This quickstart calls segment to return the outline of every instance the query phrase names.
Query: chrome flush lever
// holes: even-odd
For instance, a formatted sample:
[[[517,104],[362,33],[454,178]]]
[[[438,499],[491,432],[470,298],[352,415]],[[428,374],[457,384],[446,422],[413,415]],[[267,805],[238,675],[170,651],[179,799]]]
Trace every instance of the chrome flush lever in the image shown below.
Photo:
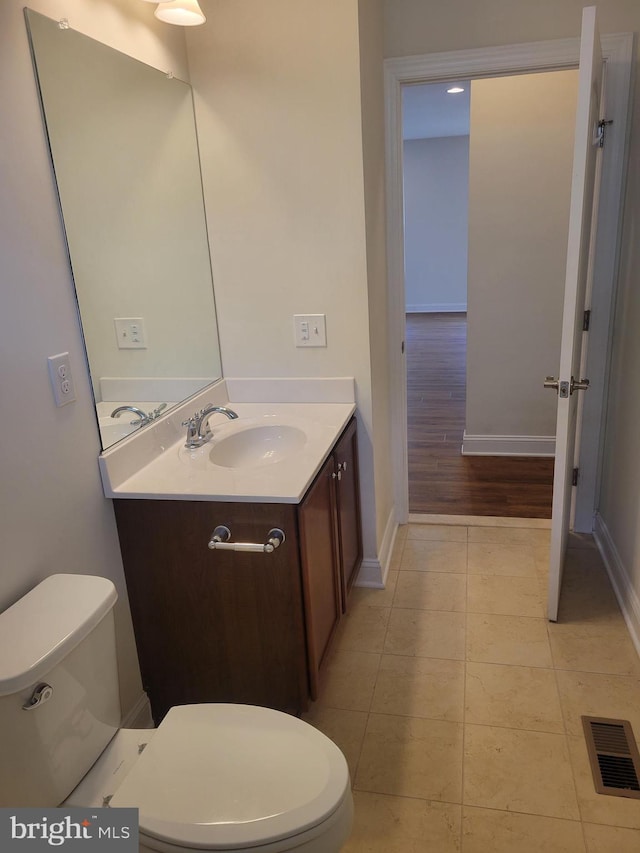
[[[40,683],[35,688],[28,702],[23,705],[23,710],[29,711],[35,709],[49,700],[53,694],[53,689],[48,683]]]

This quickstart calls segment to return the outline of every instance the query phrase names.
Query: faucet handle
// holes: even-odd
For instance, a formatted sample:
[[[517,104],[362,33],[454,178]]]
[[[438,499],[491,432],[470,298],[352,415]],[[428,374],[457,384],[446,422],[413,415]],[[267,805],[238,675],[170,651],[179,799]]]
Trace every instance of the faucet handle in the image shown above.
[[[199,416],[197,412],[193,416],[182,422],[182,426],[187,427],[187,432],[185,446],[188,449],[194,449],[198,447]]]
[[[167,403],[163,402],[157,407],[149,414],[150,419],[154,420],[158,418],[161,412],[167,407]]]

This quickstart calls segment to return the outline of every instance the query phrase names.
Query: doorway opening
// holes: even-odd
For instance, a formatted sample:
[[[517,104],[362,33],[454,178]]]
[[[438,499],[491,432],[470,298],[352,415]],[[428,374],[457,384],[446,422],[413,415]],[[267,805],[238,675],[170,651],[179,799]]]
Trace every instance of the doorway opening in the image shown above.
[[[556,401],[543,389],[540,377],[556,372],[559,358],[578,71],[566,70],[543,73],[403,86],[404,276],[407,360],[407,448],[410,513],[551,518]]]
[[[388,59],[385,64],[387,207],[387,255],[389,279],[389,298],[392,453],[395,513],[396,521],[403,524],[409,518],[405,341],[404,254],[402,168],[402,90],[404,86],[460,79],[475,79],[578,68],[580,39],[570,39]],[[602,36],[603,55],[606,67],[606,118],[612,121],[602,162],[602,184],[598,221],[598,241],[595,254],[595,283],[593,293],[587,373],[591,381],[589,393],[585,394],[574,529],[578,532],[591,532],[596,507],[602,458],[602,439],[607,400],[607,377],[610,360],[610,332],[614,302],[629,127],[629,98],[633,50],[633,36],[623,34]]]

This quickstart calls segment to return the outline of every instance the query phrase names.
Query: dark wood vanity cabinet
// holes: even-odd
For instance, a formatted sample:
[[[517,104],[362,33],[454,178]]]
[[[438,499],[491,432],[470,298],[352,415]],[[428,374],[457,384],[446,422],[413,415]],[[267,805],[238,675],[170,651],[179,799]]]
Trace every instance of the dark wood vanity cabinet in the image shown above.
[[[362,560],[362,539],[358,463],[357,434],[356,422],[353,418],[334,447],[333,456],[335,467],[336,505],[338,555],[341,583],[343,612],[346,612],[348,594],[357,576]]]
[[[144,686],[157,724],[172,705],[205,702],[232,702],[264,705],[296,714],[306,709],[309,699],[317,696],[319,673],[345,606],[346,593],[362,560],[356,450],[356,423],[351,420],[300,504],[118,499],[114,503],[121,548]],[[227,525],[235,542],[265,542],[268,530],[279,527],[286,533],[286,542],[270,554],[208,549],[208,542],[215,526]]]

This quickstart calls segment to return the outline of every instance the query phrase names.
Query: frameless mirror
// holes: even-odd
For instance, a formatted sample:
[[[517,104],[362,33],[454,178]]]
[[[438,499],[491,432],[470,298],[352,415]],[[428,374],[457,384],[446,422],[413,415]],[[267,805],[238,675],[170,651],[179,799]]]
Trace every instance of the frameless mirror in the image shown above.
[[[191,86],[40,14],[25,9],[28,28],[77,297],[103,449],[222,376],[207,233]],[[122,405],[141,411],[126,410],[111,416]]]

